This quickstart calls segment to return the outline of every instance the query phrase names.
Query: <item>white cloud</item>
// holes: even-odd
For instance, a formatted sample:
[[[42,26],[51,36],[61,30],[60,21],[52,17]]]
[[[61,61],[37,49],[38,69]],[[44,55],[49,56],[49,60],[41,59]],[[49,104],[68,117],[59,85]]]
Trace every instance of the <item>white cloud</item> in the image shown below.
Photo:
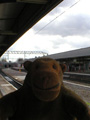
[[[83,0],[82,0],[74,6],[66,11],[63,15],[60,16],[59,17],[60,14],[70,6],[76,2],[77,0],[65,0],[59,5],[51,12],[40,21],[31,29],[14,44],[9,50],[32,51],[42,51],[47,52],[50,54],[57,53],[61,52],[75,49],[80,48],[89,47],[90,45],[90,22],[89,24],[90,18],[90,1],[88,0],[87,1]],[[55,17],[59,16],[55,21],[48,25],[47,24],[55,18],[57,18]],[[46,27],[44,29],[43,27],[46,25]],[[40,30],[42,31],[39,31]]]

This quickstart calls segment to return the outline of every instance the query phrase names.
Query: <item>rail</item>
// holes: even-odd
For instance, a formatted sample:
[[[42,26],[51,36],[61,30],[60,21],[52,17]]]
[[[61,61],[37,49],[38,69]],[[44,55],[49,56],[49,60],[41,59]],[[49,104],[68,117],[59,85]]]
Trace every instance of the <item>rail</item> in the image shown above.
[[[65,72],[63,76],[65,80],[75,81],[83,83],[89,83],[90,85],[90,74],[82,73],[69,72]],[[18,71],[20,70],[20,68],[15,68],[15,67],[11,69]],[[21,72],[26,72],[26,70],[22,68],[21,68]]]
[[[64,79],[68,80],[81,82],[84,83],[89,83],[90,85],[90,74],[80,73],[69,72],[65,72],[64,75]]]
[[[0,74],[10,83],[15,87],[18,89],[22,86],[22,84],[12,77],[6,74],[0,69]]]

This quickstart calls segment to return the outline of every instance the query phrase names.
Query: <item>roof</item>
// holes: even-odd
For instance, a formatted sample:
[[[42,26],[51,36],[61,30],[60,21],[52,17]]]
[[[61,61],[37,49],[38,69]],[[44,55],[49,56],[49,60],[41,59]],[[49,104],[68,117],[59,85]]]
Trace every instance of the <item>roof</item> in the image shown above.
[[[70,51],[60,53],[49,55],[47,56],[54,59],[65,59],[72,58],[85,57],[90,57],[90,47],[86,47],[88,48],[84,48]]]
[[[64,0],[0,0],[0,57],[13,43],[29,29],[44,16],[61,2]]]

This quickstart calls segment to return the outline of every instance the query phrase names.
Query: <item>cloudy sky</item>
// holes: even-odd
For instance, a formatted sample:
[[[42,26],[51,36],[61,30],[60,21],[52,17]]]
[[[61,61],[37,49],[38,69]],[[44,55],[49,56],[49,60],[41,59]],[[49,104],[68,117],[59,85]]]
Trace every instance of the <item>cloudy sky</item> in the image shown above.
[[[59,53],[62,52],[77,49],[79,48],[90,47],[90,0],[65,0],[60,4],[47,15],[43,18],[35,25],[20,38],[9,50],[18,51],[41,51],[46,52],[49,54]],[[76,3],[78,4],[75,4]]]

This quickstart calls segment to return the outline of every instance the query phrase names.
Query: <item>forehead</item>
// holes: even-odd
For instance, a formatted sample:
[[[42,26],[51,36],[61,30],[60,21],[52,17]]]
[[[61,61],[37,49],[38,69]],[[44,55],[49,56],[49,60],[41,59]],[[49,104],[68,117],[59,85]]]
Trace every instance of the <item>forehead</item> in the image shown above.
[[[37,59],[33,62],[36,63],[51,63],[55,62],[55,63],[57,62],[53,59],[47,58],[41,58]]]
[[[60,67],[59,63],[55,60],[54,59],[46,58],[42,58],[40,59],[41,58],[37,59],[33,62],[32,66],[40,65],[38,66],[46,65],[50,66],[57,65],[55,66]]]

